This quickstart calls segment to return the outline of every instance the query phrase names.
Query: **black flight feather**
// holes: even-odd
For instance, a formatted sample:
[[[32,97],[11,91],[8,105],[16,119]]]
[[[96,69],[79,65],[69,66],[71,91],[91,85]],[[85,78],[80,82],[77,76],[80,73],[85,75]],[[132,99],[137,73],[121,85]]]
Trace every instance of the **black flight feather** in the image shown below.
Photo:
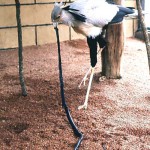
[[[85,15],[83,15],[77,12],[80,10],[70,8],[70,6],[67,6],[62,9],[65,10],[69,12],[71,14],[72,14],[75,19],[79,21],[84,22],[86,21],[86,19]]]
[[[116,15],[117,16],[113,16],[115,17],[108,23],[111,24],[118,23],[122,21],[124,17],[125,16],[129,14],[135,13],[133,12],[135,11],[130,8],[122,7],[123,6],[118,6],[119,10]]]

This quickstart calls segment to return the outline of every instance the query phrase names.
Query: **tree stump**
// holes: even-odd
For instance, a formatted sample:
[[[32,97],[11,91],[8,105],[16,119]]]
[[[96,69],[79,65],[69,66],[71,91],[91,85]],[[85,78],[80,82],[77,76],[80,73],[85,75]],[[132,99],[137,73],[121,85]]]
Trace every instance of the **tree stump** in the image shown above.
[[[102,74],[106,76],[106,78],[115,79],[121,78],[120,70],[121,66],[122,52],[123,54],[124,44],[124,39],[123,24],[121,23],[119,24],[117,24],[108,26],[106,33],[106,38],[107,44],[106,48],[102,51]]]
[[[102,57],[102,75],[106,76],[106,78],[113,79],[117,79],[121,78],[120,70],[121,66],[122,52],[123,54],[124,46],[124,34],[123,23],[119,23],[119,24],[108,25],[106,32],[106,37],[105,37],[107,42],[107,46],[106,47],[102,52],[101,59]],[[115,0],[116,4],[122,4],[123,2],[123,0]]]

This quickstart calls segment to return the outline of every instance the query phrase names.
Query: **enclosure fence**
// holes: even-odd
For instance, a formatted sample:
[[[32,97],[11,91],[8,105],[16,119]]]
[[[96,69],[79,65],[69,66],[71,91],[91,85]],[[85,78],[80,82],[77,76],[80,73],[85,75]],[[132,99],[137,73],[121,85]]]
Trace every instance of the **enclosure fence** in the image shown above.
[[[53,27],[50,16],[51,11],[53,7],[55,1],[53,0],[41,0],[32,0],[24,1],[26,0],[21,0],[21,19],[22,23],[23,41],[23,46],[40,45],[46,44],[49,43],[55,43],[56,39]],[[18,48],[17,29],[15,6],[15,0],[13,1],[7,0],[4,0],[0,1],[0,50],[4,50]],[[77,34],[70,28],[66,26],[62,25],[59,26],[60,34],[60,40],[63,41],[75,39],[82,39],[85,38],[81,35]],[[137,24],[135,19],[133,20],[132,21],[131,19],[126,21],[126,25],[127,27],[126,31],[127,33],[127,37],[129,37],[133,36],[136,29]],[[126,0],[127,5],[135,6],[135,1],[131,0]],[[66,2],[71,4],[72,0],[71,0],[70,0]],[[65,35],[64,33],[65,30]]]
[[[32,37],[31,41],[33,42],[22,44],[26,46],[31,45],[38,45],[48,43],[50,40],[50,42],[54,42],[55,39],[53,39],[54,33],[52,24],[50,16],[50,14],[54,4],[54,2],[37,2],[37,0],[32,1],[34,2],[28,3],[21,3],[20,6],[27,7],[25,8],[25,12],[27,12],[27,8],[31,13],[31,8],[28,7],[32,6],[36,6],[32,8],[33,12],[35,8],[37,10],[43,9],[40,11],[47,12],[45,13],[38,13],[40,14],[39,16],[37,15],[39,18],[45,18],[47,19],[39,19],[39,21],[34,21],[36,22],[30,20],[29,23],[26,21],[30,19],[28,19],[24,18],[23,20],[22,27],[23,32],[27,32],[25,29],[29,28],[33,31],[26,33],[25,33],[26,37],[26,38],[30,38],[30,36]],[[11,12],[14,8],[15,9],[16,4],[14,3],[8,4],[10,3],[1,4],[1,2],[0,1],[0,14],[2,17],[0,18],[3,18],[1,22],[0,20],[0,36],[2,40],[0,40],[0,50],[4,50],[17,48],[18,46],[17,40],[15,40],[16,42],[12,43],[14,40],[10,40],[12,39],[8,37],[10,35],[11,37],[13,34],[15,39],[18,36],[14,36],[17,34],[17,27],[15,17],[16,16],[14,10],[13,16],[12,16]],[[43,39],[46,39],[46,41],[40,42],[38,40],[38,35],[39,31],[40,33],[43,31],[43,35],[40,36],[45,38]],[[71,39],[70,34],[70,28],[68,28],[67,31],[68,36],[66,38],[64,35],[64,39],[61,40],[67,40]],[[5,23],[7,22],[3,20],[5,19],[6,20],[12,19],[13,18],[13,23],[10,21],[9,23]],[[50,30],[49,30],[45,28],[45,31],[42,29],[38,28],[41,27],[46,27],[49,26]],[[8,38],[9,42],[5,43],[4,39]],[[46,37],[51,37],[46,35],[51,35],[52,38],[47,39]],[[23,13],[21,16],[21,21],[23,17],[25,17]],[[34,20],[35,20],[35,18],[30,16],[28,17]],[[4,11],[8,11],[7,12],[5,16]],[[67,2],[68,3],[72,2],[71,1],[71,0]],[[21,8],[21,14],[23,9],[23,8]],[[6,29],[10,29],[9,31],[6,31]],[[29,14],[34,16],[36,15],[31,14]],[[2,7],[3,9],[2,11],[1,9]],[[10,30],[12,29],[16,29],[14,30]],[[46,16],[46,15],[48,16],[47,18]],[[44,31],[45,35],[44,37]],[[7,43],[8,45],[8,46],[6,45]],[[8,12],[9,10],[9,14]],[[34,11],[33,13],[35,13]],[[4,17],[3,15],[4,13]],[[29,15],[28,13],[27,15]],[[12,44],[10,44],[11,42]],[[45,7],[42,7],[43,6]],[[8,9],[5,9],[6,8]],[[2,12],[3,11],[3,14]],[[9,25],[10,24],[12,25]],[[23,38],[24,40],[24,37]]]

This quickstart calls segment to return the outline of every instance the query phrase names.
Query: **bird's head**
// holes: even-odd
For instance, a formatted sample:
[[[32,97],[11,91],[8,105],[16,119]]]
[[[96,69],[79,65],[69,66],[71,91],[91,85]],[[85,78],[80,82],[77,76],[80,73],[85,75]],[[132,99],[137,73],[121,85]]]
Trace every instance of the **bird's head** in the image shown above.
[[[63,2],[57,3],[55,1],[54,7],[51,14],[51,21],[54,23],[61,21],[60,20],[61,15],[62,11],[62,6],[64,5]]]

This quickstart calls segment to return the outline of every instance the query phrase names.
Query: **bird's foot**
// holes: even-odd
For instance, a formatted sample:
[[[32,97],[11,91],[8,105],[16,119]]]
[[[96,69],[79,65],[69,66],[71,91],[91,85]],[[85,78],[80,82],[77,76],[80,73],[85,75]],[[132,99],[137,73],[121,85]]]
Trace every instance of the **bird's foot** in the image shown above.
[[[106,76],[102,76],[98,78],[100,79],[99,80],[100,82],[105,80],[106,78]]]
[[[84,105],[80,105],[78,108],[78,110],[83,109],[87,109],[87,104],[82,104]]]
[[[98,83],[103,81],[106,80],[106,76],[104,76],[100,71],[98,74],[97,72],[94,76],[94,81]]]
[[[78,87],[80,90],[82,83],[85,87],[85,84],[88,79],[87,77],[84,77]]]

